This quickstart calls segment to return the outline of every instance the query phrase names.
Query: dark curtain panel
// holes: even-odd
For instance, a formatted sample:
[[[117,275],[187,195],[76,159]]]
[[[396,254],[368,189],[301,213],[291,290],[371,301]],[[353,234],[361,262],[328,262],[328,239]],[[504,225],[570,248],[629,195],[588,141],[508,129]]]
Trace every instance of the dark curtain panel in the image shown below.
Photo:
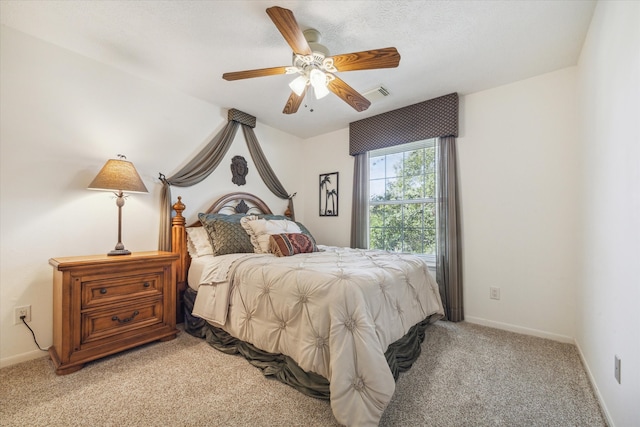
[[[368,223],[369,195],[368,187],[369,183],[369,154],[366,152],[354,156],[354,171],[353,188],[350,247],[355,248],[359,248],[364,249],[368,248],[369,227]]]
[[[436,256],[436,278],[438,282],[447,320],[454,321],[464,321],[462,290],[462,278],[460,220],[458,201],[458,197],[456,165],[456,137],[443,137],[438,139],[438,144],[437,148],[439,165],[436,181],[437,189],[437,230],[438,234]]]

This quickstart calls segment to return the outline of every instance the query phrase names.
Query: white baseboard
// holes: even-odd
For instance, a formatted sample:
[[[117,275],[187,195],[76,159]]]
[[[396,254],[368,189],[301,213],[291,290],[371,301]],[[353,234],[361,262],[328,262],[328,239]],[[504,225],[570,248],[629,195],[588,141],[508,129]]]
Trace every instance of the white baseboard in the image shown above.
[[[609,427],[615,427],[612,419],[609,413],[608,409],[596,383],[588,364],[585,358],[581,348],[578,342],[576,340],[575,345],[578,351],[581,361],[592,387],[597,400],[600,406],[605,421]]]
[[[503,330],[549,339],[560,342],[572,344],[576,346],[580,359],[601,409],[605,421],[609,427],[615,427],[604,400],[598,388],[589,366],[577,341],[571,337],[519,326],[466,315],[464,320],[469,323],[477,324]]]
[[[465,315],[465,320],[469,323],[477,324],[503,330],[544,338],[565,343],[575,344],[575,340],[571,337],[539,330],[528,328],[506,323],[499,322],[481,318]]]
[[[42,357],[46,357],[47,353],[39,350],[32,351],[13,356],[1,359],[0,360],[0,368],[2,368],[17,364],[23,362],[35,359]]]

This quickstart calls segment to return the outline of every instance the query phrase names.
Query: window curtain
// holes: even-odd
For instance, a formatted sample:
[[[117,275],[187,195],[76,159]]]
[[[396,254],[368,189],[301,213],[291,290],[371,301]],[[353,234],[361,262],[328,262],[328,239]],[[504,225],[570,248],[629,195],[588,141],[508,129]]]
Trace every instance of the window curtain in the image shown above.
[[[457,202],[455,140],[458,134],[458,110],[459,102],[457,92],[444,96],[350,123],[350,155],[355,156],[351,243],[351,247],[368,247],[368,200],[361,200],[368,197],[368,177],[364,178],[361,168],[366,168],[368,173],[368,155],[365,163],[360,156],[369,151],[436,137],[442,146],[440,152],[446,152],[446,157],[440,165],[445,165],[446,171],[441,167],[440,174],[446,174],[446,180],[441,176],[438,182],[444,186],[439,190],[442,197],[438,199],[438,238],[436,276],[447,319],[453,321],[464,320],[462,301],[461,251]]]
[[[436,280],[439,286],[447,320],[454,321],[464,321],[462,289],[461,240],[456,165],[456,137],[442,137],[438,139],[437,151],[439,168],[437,172],[436,182],[437,202],[437,229],[438,237],[436,253]]]
[[[369,240],[368,207],[369,197],[369,153],[365,152],[354,156],[354,175],[353,188],[352,209],[350,246],[353,248],[359,248],[364,249],[368,248]]]
[[[245,138],[252,158],[261,177],[269,189],[277,196],[284,199],[288,199],[290,216],[294,219],[293,198],[295,194],[289,195],[276,176],[259,145],[253,129],[256,124],[256,117],[232,108],[228,113],[228,122],[225,126],[191,161],[172,176],[167,179],[163,174],[159,174],[163,185],[161,197],[161,212],[158,250],[171,251],[171,186],[188,187],[196,184],[202,181],[214,171],[222,160],[235,139],[238,127],[242,125]]]

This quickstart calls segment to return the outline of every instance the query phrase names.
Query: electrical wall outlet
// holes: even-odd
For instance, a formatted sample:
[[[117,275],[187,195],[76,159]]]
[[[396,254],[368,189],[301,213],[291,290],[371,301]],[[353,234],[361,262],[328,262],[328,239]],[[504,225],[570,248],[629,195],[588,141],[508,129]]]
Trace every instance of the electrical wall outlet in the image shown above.
[[[614,377],[620,385],[621,381],[621,359],[616,355],[614,355]]]
[[[490,287],[490,299],[499,300],[500,300],[500,288],[496,287]]]
[[[31,307],[32,306],[29,305],[25,306],[15,307],[14,318],[14,324],[22,324],[21,316],[25,316],[24,320],[27,322],[31,322]]]

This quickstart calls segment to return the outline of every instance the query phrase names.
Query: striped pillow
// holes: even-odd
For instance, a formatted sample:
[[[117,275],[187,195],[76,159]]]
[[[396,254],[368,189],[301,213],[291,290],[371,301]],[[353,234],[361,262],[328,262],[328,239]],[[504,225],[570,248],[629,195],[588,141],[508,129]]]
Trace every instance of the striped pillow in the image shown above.
[[[279,257],[286,256],[291,256],[296,254],[305,253],[318,252],[317,248],[310,238],[306,234],[300,233],[285,233],[281,234],[276,234],[270,235],[269,242],[269,248],[270,252]]]

